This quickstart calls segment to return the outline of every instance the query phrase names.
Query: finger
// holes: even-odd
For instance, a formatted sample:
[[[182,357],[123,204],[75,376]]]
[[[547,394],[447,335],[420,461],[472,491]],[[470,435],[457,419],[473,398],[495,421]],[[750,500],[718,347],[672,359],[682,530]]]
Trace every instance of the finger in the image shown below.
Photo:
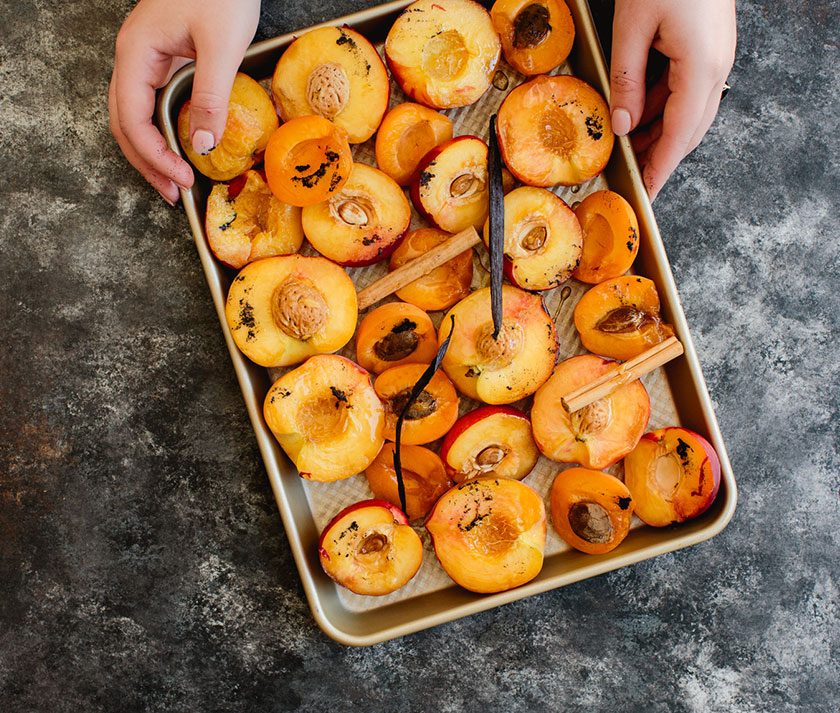
[[[661,119],[637,130],[631,135],[631,142],[634,150],[637,156],[645,152],[661,137],[663,124]]]
[[[645,75],[649,51],[654,38],[656,28],[651,19],[640,19],[640,14],[621,9],[627,4],[619,4],[616,8],[613,27],[613,44],[611,64],[610,98],[612,126],[616,135],[624,136],[637,126],[642,114],[645,100]]]
[[[714,86],[707,101],[707,105],[702,119],[692,139],[688,153],[693,152],[701,142],[713,123],[718,112],[720,104],[722,98],[723,84]]]
[[[668,81],[668,68],[653,86],[647,89],[643,111],[640,119],[638,123],[638,127],[645,127],[661,117],[670,92]]]

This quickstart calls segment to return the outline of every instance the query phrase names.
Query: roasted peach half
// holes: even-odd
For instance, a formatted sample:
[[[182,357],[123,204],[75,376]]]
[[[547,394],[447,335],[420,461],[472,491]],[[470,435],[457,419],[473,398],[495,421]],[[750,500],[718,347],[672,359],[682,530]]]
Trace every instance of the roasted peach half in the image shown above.
[[[480,229],[487,217],[489,196],[488,192],[487,155],[488,150],[485,142],[477,137],[464,135],[453,139],[434,149],[422,160],[411,185],[410,195],[418,212],[435,226],[450,233],[457,233],[471,226]]]
[[[356,336],[356,357],[359,364],[369,371],[378,374],[392,367],[404,364],[415,363],[428,364],[434,359],[438,349],[436,330],[429,316],[422,310],[410,304],[398,302],[384,304],[368,313],[359,324]]]
[[[269,390],[264,403],[264,414],[267,424],[304,479],[327,482],[343,479],[364,471],[378,454],[384,442],[384,410],[371,384],[368,373],[349,359],[336,355],[319,355],[310,358],[302,365],[280,377]]]
[[[517,87],[506,97],[498,113],[497,130],[501,153],[506,165],[516,178],[528,185],[548,187],[556,184],[573,185],[587,181],[599,174],[608,163],[614,141],[608,106],[598,92],[583,81],[571,76],[541,76]]]
[[[471,398],[490,404],[505,404],[512,403],[533,393],[548,379],[554,366],[557,352],[555,323],[546,311],[540,297],[504,284],[502,293],[503,305],[503,324],[498,337],[494,340],[490,288],[483,288],[474,292],[453,307],[441,323],[438,338],[440,343],[449,335],[450,315],[455,315],[455,324],[448,350],[442,362],[442,367],[461,392]]]
[[[429,383],[409,408],[404,419],[401,436],[401,443],[408,445],[422,445],[441,438],[452,426],[458,418],[459,398],[452,383],[442,371],[438,370]],[[411,390],[427,368],[426,364],[407,364],[393,367],[380,374],[374,382],[375,391],[384,404],[386,421],[385,428],[385,438],[393,441],[396,437],[396,425],[400,414],[407,403]]]
[[[432,538],[436,554],[444,570],[459,585],[474,592],[487,593],[506,591],[532,580],[541,571],[546,534],[546,515],[542,498],[528,486],[516,480],[501,478],[479,478],[456,486],[441,497],[432,510],[426,522],[426,527]]]
[[[410,445],[401,445],[400,456],[406,500],[406,515],[412,520],[425,517],[438,498],[450,488],[452,484],[439,457],[432,451],[422,446]],[[365,471],[369,487],[377,498],[381,498],[399,506],[399,496],[396,472],[394,465],[395,443],[386,442],[379,454]]]
[[[580,226],[575,215],[559,197],[545,189],[524,186],[513,190],[504,197],[505,226],[504,235],[505,274],[513,284],[527,290],[547,290],[558,286],[570,278],[580,259],[583,240]],[[484,243],[489,246],[489,220],[484,227]]]
[[[412,579],[422,565],[423,549],[422,541],[399,508],[384,500],[371,499],[353,504],[336,515],[322,532],[319,542],[319,557],[322,568],[335,581],[356,594],[367,595],[386,595],[399,589]]]
[[[451,108],[473,104],[489,88],[501,51],[500,41],[487,11],[473,0],[419,0],[410,5],[397,19],[388,34],[385,45],[386,60],[396,81],[407,95],[416,101],[433,108]]]
[[[401,186],[408,186],[421,160],[431,150],[452,138],[453,132],[452,121],[446,116],[419,104],[408,102],[397,105],[386,114],[377,133],[375,145],[376,164]]]
[[[281,117],[284,121],[309,115],[319,115],[333,122],[345,131],[351,144],[363,143],[374,134],[388,106],[390,91],[390,85],[386,69],[375,49],[367,39],[348,27],[321,27],[307,32],[296,39],[285,51],[278,62],[272,80],[272,92]]]
[[[382,171],[364,164],[354,164],[349,180],[326,201],[305,207],[302,213],[302,224],[305,235],[314,248],[324,256],[344,266],[362,266],[387,258],[397,246],[408,228],[411,217],[411,208],[408,200],[400,187]]]
[[[659,297],[654,283],[647,278],[631,275],[627,275],[605,281],[589,289],[579,301],[574,310],[574,322],[584,347],[595,354],[622,360],[630,359],[673,335],[673,328],[661,320]]]
[[[490,476],[520,480],[529,474],[536,464],[539,456],[528,417],[519,410],[505,406],[484,406],[462,416],[449,431],[442,444],[440,454],[449,475],[457,484],[478,477]]]
[[[583,249],[580,263],[574,274],[575,278],[585,283],[596,284],[622,275],[630,269],[639,249],[639,227],[635,213],[629,203],[620,195],[608,190],[602,190],[588,195],[574,210],[583,232]]]
[[[719,459],[712,445],[699,434],[684,428],[670,427],[645,434],[636,447],[624,460],[625,482],[636,502],[636,514],[647,524],[659,527],[680,523],[699,516],[711,506],[717,495],[720,486],[721,470]]]
[[[633,512],[634,501],[628,488],[618,478],[598,470],[576,467],[558,473],[553,483],[550,495],[552,522],[557,534],[571,547],[589,554],[604,554],[616,548],[626,537],[629,531]]]
[[[215,256],[226,265],[238,269],[257,259],[295,253],[300,249],[304,237],[301,222],[301,209],[281,202],[272,194],[262,175],[257,171],[249,170],[228,184],[221,183],[214,185],[207,200],[205,224],[208,242]]]
[[[303,207],[324,201],[339,191],[347,181],[353,167],[352,156],[345,132],[323,117],[312,115],[289,120],[272,133],[265,152],[265,169],[269,185],[276,198],[292,205]]]
[[[395,292],[399,298],[424,310],[433,311],[448,309],[470,293],[473,271],[473,250],[467,250]],[[392,255],[389,264],[389,270],[393,270],[423,255],[428,251],[449,239],[452,234],[433,228],[419,228],[408,233]]]
[[[587,468],[602,469],[618,461],[635,447],[645,430],[650,414],[650,400],[644,385],[638,380],[619,387],[608,396],[572,413],[568,412],[561,403],[562,397],[611,370],[615,363],[589,354],[569,358],[559,363],[550,378],[535,394],[531,415],[534,437],[541,452],[553,460],[566,463],[579,463]]]
[[[180,144],[190,161],[199,172],[214,180],[228,181],[250,168],[259,161],[272,133],[278,126],[278,118],[270,97],[259,83],[244,73],[237,73],[232,86],[228,107],[228,113],[224,131],[216,146],[204,156],[195,151],[191,143],[189,110],[190,101],[185,102],[179,112],[177,125]]]
[[[233,339],[244,354],[259,365],[269,367],[289,366],[300,362],[312,355],[337,351],[353,337],[358,312],[355,287],[345,270],[322,258],[291,255],[263,259],[248,264],[231,283],[226,305],[226,317]]]
[[[497,0],[491,10],[491,19],[500,37],[505,58],[509,64],[522,74],[529,76],[548,73],[565,62],[572,48],[575,35],[574,23],[568,7],[563,0]]]

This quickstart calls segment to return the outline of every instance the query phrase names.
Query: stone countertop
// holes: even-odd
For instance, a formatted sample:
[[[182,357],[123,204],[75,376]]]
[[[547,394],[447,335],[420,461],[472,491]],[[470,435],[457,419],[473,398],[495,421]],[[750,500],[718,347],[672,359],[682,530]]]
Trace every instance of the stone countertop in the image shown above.
[[[346,649],[323,636],[310,616],[182,210],[168,208],[124,161],[108,133],[105,101],[114,36],[131,3],[26,1],[0,4],[0,260],[7,278],[2,283],[0,371],[0,696],[3,711],[343,711],[358,707],[370,711],[603,710],[704,712],[840,710],[838,584],[840,328],[840,192],[840,64],[836,33],[840,15],[836,0],[739,2],[740,46],[730,94],[704,144],[682,164],[655,207],[740,488],[739,508],[725,533],[702,545],[370,649]],[[361,1],[289,0],[263,9],[262,35],[272,35],[357,9]]]

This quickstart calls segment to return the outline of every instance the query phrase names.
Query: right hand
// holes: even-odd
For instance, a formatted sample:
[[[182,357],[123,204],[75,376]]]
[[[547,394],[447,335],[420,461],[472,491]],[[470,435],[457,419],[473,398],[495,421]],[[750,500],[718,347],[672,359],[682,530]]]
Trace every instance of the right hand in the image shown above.
[[[220,141],[226,122],[229,98],[234,78],[245,52],[255,33],[259,17],[260,0],[178,0],[140,0],[125,21],[117,36],[114,68],[109,89],[110,128],[126,158],[162,196],[171,205],[179,199],[179,188],[189,189],[195,178],[188,163],[167,147],[164,138],[152,122],[156,91],[167,83],[173,73],[192,60],[197,61],[190,106],[190,134],[194,148],[201,153],[208,153]]]

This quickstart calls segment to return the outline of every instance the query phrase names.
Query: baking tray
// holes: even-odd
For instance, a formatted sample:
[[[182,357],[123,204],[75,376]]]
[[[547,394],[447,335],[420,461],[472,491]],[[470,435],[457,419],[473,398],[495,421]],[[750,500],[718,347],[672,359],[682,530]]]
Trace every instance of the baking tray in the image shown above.
[[[182,192],[183,203],[265,466],[313,616],[326,634],[343,644],[363,646],[398,637],[702,542],[721,532],[733,515],[737,497],[735,481],[661,239],[629,140],[618,138],[609,164],[601,176],[580,187],[556,190],[569,204],[607,185],[630,201],[640,221],[640,250],[633,270],[652,279],[659,290],[663,315],[674,327],[685,348],[685,355],[643,379],[653,403],[649,429],[680,424],[706,435],[717,450],[721,463],[721,487],[714,505],[701,517],[674,528],[651,528],[635,520],[632,532],[616,550],[601,556],[586,555],[566,547],[549,526],[545,563],[539,577],[516,589],[492,595],[478,595],[462,589],[447,578],[427,548],[423,568],[409,585],[386,597],[359,597],[336,585],[320,568],[317,544],[320,530],[332,514],[353,501],[371,496],[362,476],[323,485],[301,479],[265,424],[262,413],[263,399],[272,382],[272,373],[244,358],[233,342],[224,314],[227,290],[234,273],[220,265],[209,250],[204,231],[204,206],[212,183],[198,174],[194,188]],[[609,98],[608,72],[586,0],[566,0],[575,20],[576,38],[573,52],[561,71],[581,77]],[[192,90],[193,64],[180,70],[158,96],[157,119],[171,148],[183,156],[176,137],[177,112]],[[398,0],[316,25],[348,25],[365,35],[379,48],[396,16],[412,0]],[[571,280],[572,296],[561,302],[559,288],[546,295],[549,309],[557,321],[561,358],[583,351],[571,325],[571,311],[586,287]],[[253,44],[244,57],[241,70],[260,80],[270,77],[280,54],[303,30]],[[504,97],[491,88],[476,106],[447,112],[455,123],[455,133],[486,135],[486,118]],[[543,459],[526,481],[545,496],[555,472],[565,467]],[[349,271],[360,287],[384,273],[384,266]],[[354,148],[355,158],[370,162],[371,145]],[[512,88],[521,78],[505,66]],[[403,98],[392,82],[392,105]],[[477,257],[476,280],[482,280],[481,260]],[[620,476],[620,464],[609,470]]]

